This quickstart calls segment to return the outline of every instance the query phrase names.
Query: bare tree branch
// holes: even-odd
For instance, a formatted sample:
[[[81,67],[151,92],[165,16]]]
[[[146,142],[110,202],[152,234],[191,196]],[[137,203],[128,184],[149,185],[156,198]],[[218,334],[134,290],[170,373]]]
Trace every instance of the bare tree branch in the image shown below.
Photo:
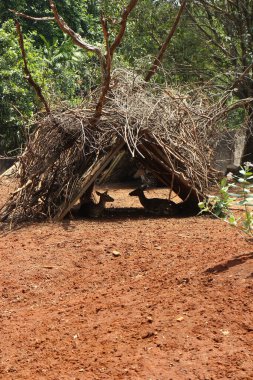
[[[54,21],[54,17],[46,17],[48,16],[42,17],[36,17],[25,14],[12,9],[9,9],[9,11],[13,13],[17,16],[27,19],[37,21]]]
[[[173,25],[166,39],[158,53],[158,54],[154,61],[145,78],[145,81],[149,81],[151,78],[156,72],[161,63],[162,59],[167,48],[178,26],[181,17],[186,7],[187,0],[184,0],[181,5]]]
[[[101,16],[101,22],[104,38],[106,50],[106,54],[105,57],[106,63],[104,79],[102,85],[101,93],[97,104],[96,107],[94,118],[97,119],[101,116],[103,106],[105,101],[106,95],[109,90],[110,86],[111,74],[111,68],[112,58],[110,50],[109,37],[108,25],[107,22],[103,16]]]
[[[121,41],[125,32],[127,21],[129,15],[137,4],[138,2],[138,0],[130,0],[129,4],[128,5],[125,9],[122,15],[122,17],[120,23],[121,26],[119,31],[115,39],[110,48],[111,55],[113,55],[114,52],[116,48],[117,48]]]
[[[115,50],[119,45],[124,35],[126,28],[127,20],[129,15],[137,4],[138,0],[130,0],[128,5],[123,12],[122,17],[120,23],[120,29],[113,42],[110,47],[109,40],[109,35],[108,26],[106,21],[104,17],[101,17],[101,22],[106,48],[106,53],[105,57],[106,65],[105,63],[106,68],[105,71],[104,80],[102,84],[102,88],[99,100],[97,104],[95,113],[94,118],[99,119],[102,113],[102,109],[106,98],[106,94],[107,94],[110,88],[111,72],[111,67],[113,56]]]
[[[106,19],[101,14],[101,19],[100,19],[102,27],[105,44],[106,50],[106,57],[107,69],[110,69],[111,65],[111,58],[112,60],[110,49],[109,34],[110,36],[108,29],[108,25]]]
[[[212,8],[218,12],[223,14],[230,19],[230,18],[232,19],[231,15],[223,9],[218,6],[218,5],[210,3],[209,1],[203,0],[199,0],[199,3],[207,6],[211,8]]]
[[[253,62],[251,62],[251,63],[237,79],[232,84],[226,92],[224,96],[221,98],[220,103],[223,106],[225,106],[226,103],[228,98],[230,97],[231,91],[235,90],[236,89],[238,85],[240,85],[242,81],[243,81],[245,77],[250,71],[253,67]],[[252,104],[252,101],[251,102]]]
[[[59,14],[53,0],[49,0],[50,6],[52,11],[54,15],[54,18],[60,28],[64,33],[69,35],[74,43],[75,44],[80,47],[89,51],[91,51],[97,54],[100,60],[102,66],[104,67],[104,57],[103,57],[101,49],[93,45],[88,44],[87,42],[83,40],[81,36],[72,30],[64,20]]]
[[[66,34],[68,34],[71,38],[74,44],[86,50],[94,52],[99,58],[101,65],[102,70],[104,75],[105,64],[105,60],[102,53],[101,49],[97,47],[87,43],[81,36],[73,31],[67,24],[64,20],[58,13],[57,9],[54,3],[54,1],[50,0],[49,0],[50,6],[51,9],[54,15],[54,17],[37,17],[31,16],[11,9],[9,10],[17,16],[27,19],[37,21],[56,21],[61,30]]]
[[[33,79],[29,69],[28,66],[24,44],[23,37],[20,25],[18,21],[16,21],[16,28],[19,38],[19,43],[23,60],[24,64],[24,68],[25,78],[30,84],[34,89],[36,93],[44,105],[46,110],[49,115],[50,113],[50,109],[48,104],[45,98],[42,93],[42,91],[40,87]]]
[[[217,47],[223,52],[225,56],[229,56],[230,58],[234,58],[230,53],[229,51],[225,49],[225,48],[212,38],[212,36],[207,32],[203,26],[199,24],[195,17],[193,16],[191,12],[188,12],[189,17],[190,17],[197,27],[203,32],[213,45]]]
[[[124,9],[120,23],[120,29],[113,42],[110,47],[109,39],[109,35],[108,26],[106,21],[104,17],[101,17],[101,22],[103,33],[106,49],[106,54],[104,55],[99,47],[90,44],[85,41],[82,37],[69,27],[69,26],[65,21],[59,14],[57,10],[56,6],[53,0],[49,0],[50,7],[53,13],[54,17],[35,17],[11,10],[17,16],[32,20],[39,21],[55,20],[62,31],[66,34],[70,36],[74,44],[82,48],[95,53],[98,57],[100,61],[101,66],[102,80],[101,93],[95,110],[94,119],[96,120],[100,118],[107,93],[110,87],[111,73],[112,58],[116,48],[118,47],[124,35],[126,28],[127,20],[129,15],[132,11],[138,2],[138,0],[131,0],[125,9]],[[26,67],[27,70],[27,64]]]

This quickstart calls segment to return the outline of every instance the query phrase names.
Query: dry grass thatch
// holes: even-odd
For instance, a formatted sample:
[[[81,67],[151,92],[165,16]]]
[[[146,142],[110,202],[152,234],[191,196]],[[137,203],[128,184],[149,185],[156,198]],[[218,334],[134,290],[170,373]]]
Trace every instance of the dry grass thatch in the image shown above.
[[[98,90],[91,94],[79,108],[56,110],[38,121],[36,129],[32,135],[24,153],[20,158],[20,186],[12,195],[0,213],[1,220],[16,223],[27,220],[54,218],[59,214],[59,209],[76,200],[82,192],[84,179],[95,174],[94,169],[97,163],[101,162],[100,173],[110,158],[114,158],[125,145],[130,153],[145,164],[166,182],[166,171],[170,174],[170,181],[175,175],[202,197],[213,180],[212,157],[213,148],[219,139],[218,124],[226,117],[227,109],[212,103],[197,92],[193,95],[181,94],[169,88],[163,88],[147,83],[131,73],[119,70],[114,72],[110,91],[103,109],[102,117],[95,124],[93,118],[95,105],[99,94]]]

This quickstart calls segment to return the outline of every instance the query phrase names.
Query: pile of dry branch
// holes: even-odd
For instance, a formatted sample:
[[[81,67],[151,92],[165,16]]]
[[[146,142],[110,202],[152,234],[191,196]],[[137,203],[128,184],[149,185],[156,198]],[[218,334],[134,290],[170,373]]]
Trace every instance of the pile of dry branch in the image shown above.
[[[99,94],[98,90],[87,97],[79,108],[69,109],[58,109],[38,121],[36,129],[32,135],[24,153],[20,158],[19,176],[20,185],[0,211],[0,220],[16,224],[28,220],[61,219],[67,211],[122,149],[126,149],[158,177],[173,187],[174,178],[180,178],[199,198],[203,197],[214,176],[212,168],[212,152],[220,137],[221,130],[218,126],[226,118],[228,110],[216,104],[213,104],[196,91],[194,96],[177,92],[169,88],[162,88],[144,81],[130,72],[118,70],[113,73],[110,90],[107,95],[101,118],[94,121],[94,111]],[[166,180],[166,173],[170,173],[170,181]]]

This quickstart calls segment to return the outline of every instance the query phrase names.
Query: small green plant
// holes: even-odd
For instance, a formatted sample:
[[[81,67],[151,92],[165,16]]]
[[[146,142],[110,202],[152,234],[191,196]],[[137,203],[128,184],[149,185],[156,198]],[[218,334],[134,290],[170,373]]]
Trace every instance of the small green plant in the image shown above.
[[[211,195],[206,199],[202,202],[199,203],[199,208],[201,209],[200,213],[203,213],[208,212],[215,216],[219,218],[223,218],[227,217],[228,213],[230,213],[230,207],[235,198],[230,197],[229,190],[231,186],[232,188],[232,184],[228,183],[228,179],[227,178],[223,178],[219,186],[219,190],[218,194],[213,196]]]
[[[253,164],[246,162],[239,171],[239,175],[228,174],[227,177],[222,179],[219,188],[219,193],[214,196],[210,196],[204,201],[199,203],[200,214],[207,212],[227,222],[231,225],[238,227],[248,234],[253,235],[253,213],[250,209],[250,206],[253,206],[253,195],[252,191],[253,187]],[[237,219],[231,209],[232,204],[243,206],[244,210],[244,216]]]

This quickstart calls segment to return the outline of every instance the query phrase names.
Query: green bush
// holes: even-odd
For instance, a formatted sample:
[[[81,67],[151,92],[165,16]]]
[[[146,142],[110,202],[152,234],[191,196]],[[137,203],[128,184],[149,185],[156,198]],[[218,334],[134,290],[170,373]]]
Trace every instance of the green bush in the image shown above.
[[[59,41],[56,37],[49,43],[44,36],[34,32],[24,36],[24,43],[27,56],[28,66],[34,80],[42,89],[44,95],[51,107],[60,101],[66,101],[70,104],[76,104],[81,100],[82,96],[89,88],[95,84],[99,77],[99,64],[93,56],[76,47],[69,38],[65,37]],[[27,82],[24,77],[23,68],[23,61],[13,20],[8,20],[2,26],[0,30],[0,71],[1,75],[0,90],[0,154],[4,154],[13,152],[18,153],[25,141],[29,131],[28,131],[33,125],[33,115],[39,111],[43,111],[43,105],[33,89]],[[37,40],[41,39],[41,45],[38,46]]]
[[[199,203],[200,213],[207,212],[227,222],[231,225],[237,227],[249,235],[253,236],[253,213],[250,209],[253,205],[253,195],[252,191],[253,187],[253,164],[246,161],[239,171],[239,175],[234,175],[230,172],[221,182],[218,194],[214,196],[210,196],[204,201]],[[234,214],[231,209],[232,204],[243,206],[243,216],[236,219]],[[230,189],[234,189],[233,193]]]
[[[30,120],[35,112],[39,109],[40,105],[38,100],[35,95],[34,91],[30,87],[24,78],[23,69],[23,63],[13,20],[9,20],[3,24],[0,30],[0,71],[1,75],[0,90],[0,155],[21,147],[25,139],[26,133],[24,125]],[[33,36],[25,37],[25,47],[27,51],[30,67],[35,77],[35,80],[42,81],[43,77],[43,62],[40,56],[40,52],[33,48]]]

